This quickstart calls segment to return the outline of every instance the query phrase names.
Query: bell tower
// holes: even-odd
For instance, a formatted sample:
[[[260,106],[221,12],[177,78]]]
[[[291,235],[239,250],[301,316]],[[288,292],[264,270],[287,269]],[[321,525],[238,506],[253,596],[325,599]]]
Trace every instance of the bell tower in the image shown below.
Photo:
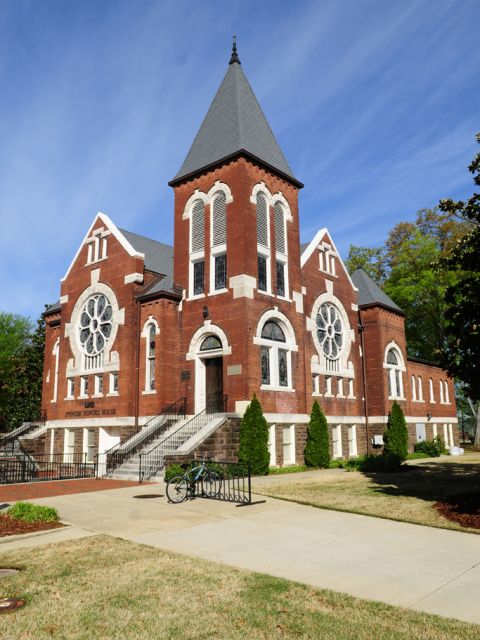
[[[170,183],[175,192],[175,225],[174,280],[183,288],[182,321],[186,361],[193,361],[191,374],[195,381],[189,390],[196,412],[208,406],[210,395],[228,395],[227,411],[236,411],[255,394],[262,396],[267,408],[281,406],[293,412],[301,410],[292,391],[294,377],[305,376],[297,364],[298,343],[303,340],[303,326],[298,309],[302,293],[300,270],[298,207],[298,190],[303,187],[292,172],[243,71],[235,39],[227,70],[181,168]],[[277,316],[289,349],[273,348],[268,353],[277,353],[263,374],[261,360],[267,347],[262,346],[261,326],[262,316],[274,322]],[[216,371],[209,359],[222,358]],[[218,340],[205,340],[210,336]]]

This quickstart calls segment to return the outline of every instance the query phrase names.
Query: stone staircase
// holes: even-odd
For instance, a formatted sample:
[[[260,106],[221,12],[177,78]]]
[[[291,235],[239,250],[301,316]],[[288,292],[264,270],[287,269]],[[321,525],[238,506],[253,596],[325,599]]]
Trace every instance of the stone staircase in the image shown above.
[[[24,422],[21,426],[4,435],[0,440],[0,457],[13,456],[24,454],[19,438],[31,437],[34,438],[38,436],[45,429],[44,425],[38,422]]]
[[[108,473],[108,477],[121,480],[139,481],[139,472],[140,456],[145,454],[165,439],[172,432],[179,428],[184,423],[188,421],[188,417],[177,421],[171,421],[159,435],[149,441],[140,449],[135,453],[134,453],[112,472]]]
[[[176,454],[185,455],[191,451],[222,424],[226,418],[226,414],[210,413],[203,411],[195,416],[186,418],[169,424],[167,429],[160,434],[126,460],[107,476],[122,480],[160,482],[163,478],[165,456]]]

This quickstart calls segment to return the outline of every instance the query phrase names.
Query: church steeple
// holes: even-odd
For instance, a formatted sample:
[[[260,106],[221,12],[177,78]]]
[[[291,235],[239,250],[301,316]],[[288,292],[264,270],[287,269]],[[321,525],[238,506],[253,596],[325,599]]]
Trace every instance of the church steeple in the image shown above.
[[[235,34],[233,37],[232,53],[231,56],[229,63],[230,66],[234,63],[242,64],[241,63],[239,57],[237,53],[236,38]]]
[[[303,184],[296,179],[263,113],[256,97],[243,71],[237,51],[236,38],[234,35],[231,57],[226,73],[195,138],[191,147],[179,171],[169,184],[173,186],[219,164],[237,156],[248,157],[301,188]]]

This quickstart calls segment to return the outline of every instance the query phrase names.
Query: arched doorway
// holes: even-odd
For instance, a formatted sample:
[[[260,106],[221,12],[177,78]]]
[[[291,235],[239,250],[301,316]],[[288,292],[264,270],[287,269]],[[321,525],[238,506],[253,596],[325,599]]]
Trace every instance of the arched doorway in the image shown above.
[[[204,410],[210,413],[222,413],[226,411],[225,401],[224,374],[224,356],[232,354],[226,335],[222,329],[207,320],[196,332],[192,338],[186,359],[195,361],[195,385],[194,410],[196,414]]]

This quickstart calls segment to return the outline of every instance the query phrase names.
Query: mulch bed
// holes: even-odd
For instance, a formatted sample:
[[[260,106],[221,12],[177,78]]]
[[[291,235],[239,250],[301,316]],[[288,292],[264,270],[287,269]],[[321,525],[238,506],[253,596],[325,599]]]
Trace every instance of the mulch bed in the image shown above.
[[[447,502],[438,502],[433,505],[441,515],[454,522],[464,527],[480,529],[480,495],[476,494],[453,497]]]
[[[60,528],[64,526],[61,522],[35,522],[31,523],[16,519],[13,518],[6,514],[4,515],[0,515],[0,537],[16,535],[29,533],[46,530]]]

